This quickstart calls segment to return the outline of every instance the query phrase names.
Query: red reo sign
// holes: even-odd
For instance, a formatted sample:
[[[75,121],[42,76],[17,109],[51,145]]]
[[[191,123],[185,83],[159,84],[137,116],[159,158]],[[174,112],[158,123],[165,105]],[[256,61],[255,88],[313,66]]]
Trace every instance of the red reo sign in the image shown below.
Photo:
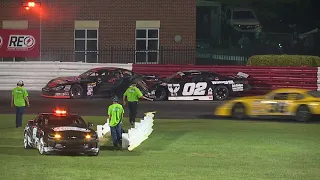
[[[40,30],[18,30],[0,29],[0,57],[29,57],[36,58],[40,57]]]

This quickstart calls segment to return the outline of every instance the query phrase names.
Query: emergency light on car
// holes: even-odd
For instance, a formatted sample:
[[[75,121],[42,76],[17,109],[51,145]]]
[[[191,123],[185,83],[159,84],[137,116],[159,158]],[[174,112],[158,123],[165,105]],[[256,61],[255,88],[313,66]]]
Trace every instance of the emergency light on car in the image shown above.
[[[56,109],[54,112],[55,115],[58,116],[65,116],[67,113],[67,111],[65,110]]]

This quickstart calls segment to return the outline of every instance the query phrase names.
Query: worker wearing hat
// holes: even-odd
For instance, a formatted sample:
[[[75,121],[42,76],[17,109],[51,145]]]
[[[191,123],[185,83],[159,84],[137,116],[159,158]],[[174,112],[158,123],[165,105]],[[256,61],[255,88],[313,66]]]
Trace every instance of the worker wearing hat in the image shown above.
[[[122,146],[122,128],[121,126],[124,113],[124,110],[122,105],[120,104],[119,103],[118,97],[114,96],[112,99],[113,104],[111,104],[108,108],[108,120],[111,132],[112,139],[113,145],[116,148],[121,148]]]
[[[20,80],[17,84],[17,88],[16,86],[12,91],[11,106],[16,108],[16,128],[21,128],[22,124],[22,119],[24,112],[26,106],[30,106],[29,100],[28,98],[28,94],[27,90],[22,86],[24,86],[24,82]]]
[[[126,90],[123,96],[123,104],[125,107],[126,103],[126,99],[127,97],[129,112],[129,121],[132,126],[134,125],[136,116],[137,114],[138,102],[140,98],[143,98],[147,100],[151,100],[152,101],[151,99],[144,97],[142,93],[136,85],[136,82],[133,82],[131,86]]]

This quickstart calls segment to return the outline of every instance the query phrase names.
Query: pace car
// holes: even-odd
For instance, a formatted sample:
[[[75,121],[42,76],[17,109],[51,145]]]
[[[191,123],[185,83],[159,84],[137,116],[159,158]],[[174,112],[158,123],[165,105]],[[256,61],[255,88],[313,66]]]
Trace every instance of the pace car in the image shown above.
[[[85,97],[103,97],[116,95],[121,98],[123,94],[132,82],[136,82],[138,86],[145,96],[156,93],[148,88],[148,82],[157,82],[159,77],[151,75],[146,75],[138,74],[129,70],[120,68],[104,67],[100,68],[94,68],[87,71],[83,73],[78,76],[64,77],[60,77],[50,80],[42,90],[41,97],[58,98],[66,98],[77,99]]]
[[[195,70],[191,70],[187,71],[181,71],[174,74],[168,77],[163,79],[159,79],[153,83],[149,82],[148,85],[149,89],[156,91],[151,95],[155,95],[154,99],[157,100],[226,100],[230,94],[246,91],[250,89],[250,86],[247,79],[249,75],[241,72],[234,76],[224,76],[219,74],[215,72]]]
[[[86,122],[78,115],[69,113],[64,110],[56,110],[52,113],[41,113],[36,116],[33,120],[29,120],[24,130],[24,148],[29,149],[33,148],[38,149],[40,154],[47,154],[55,152],[70,152],[83,153],[90,156],[98,156],[100,148],[99,140],[96,132],[90,128],[94,125],[91,123],[86,124]]]
[[[306,89],[292,88],[281,88],[268,92],[267,94],[260,96],[252,96],[237,98],[227,101],[215,109],[214,115],[222,117],[231,117],[235,119],[243,119],[252,117],[259,118],[265,117],[266,118],[292,118],[297,121],[304,122],[311,120],[314,115],[320,115],[320,92]]]

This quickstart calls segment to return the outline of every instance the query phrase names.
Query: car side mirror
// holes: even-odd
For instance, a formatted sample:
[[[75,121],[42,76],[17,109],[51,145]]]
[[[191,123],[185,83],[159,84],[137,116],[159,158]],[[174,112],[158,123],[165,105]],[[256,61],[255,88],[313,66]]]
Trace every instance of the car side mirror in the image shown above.
[[[88,122],[88,127],[92,127],[94,124],[90,122]]]
[[[30,126],[34,125],[33,124],[33,120],[30,120],[26,123]]]

